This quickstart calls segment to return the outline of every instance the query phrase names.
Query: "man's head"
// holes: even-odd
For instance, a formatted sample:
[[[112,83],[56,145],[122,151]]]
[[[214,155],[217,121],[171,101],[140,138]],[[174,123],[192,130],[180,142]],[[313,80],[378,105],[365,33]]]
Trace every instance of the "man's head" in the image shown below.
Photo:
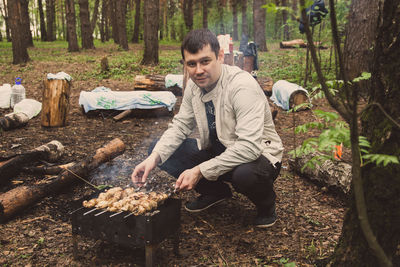
[[[218,81],[221,74],[221,65],[223,62],[224,55],[222,50],[220,50],[218,39],[212,32],[207,29],[200,29],[189,32],[182,43],[181,50],[182,56],[190,77],[195,84],[201,88],[207,90]]]
[[[205,46],[210,45],[212,51],[215,53],[216,57],[218,57],[218,54],[220,50],[220,46],[217,38],[214,33],[207,29],[197,29],[189,32],[184,39],[181,46],[181,52],[183,60],[185,60],[184,50],[185,50],[192,54],[195,54]]]

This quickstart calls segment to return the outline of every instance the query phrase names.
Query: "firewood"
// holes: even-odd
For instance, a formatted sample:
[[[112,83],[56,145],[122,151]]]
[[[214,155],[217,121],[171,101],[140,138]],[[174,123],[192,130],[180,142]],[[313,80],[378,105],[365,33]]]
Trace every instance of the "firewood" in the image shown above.
[[[66,80],[62,79],[45,79],[44,81],[43,100],[42,104],[41,121],[41,125],[45,127],[56,127],[65,126],[67,121],[67,116],[69,109],[70,83]]]
[[[137,75],[134,80],[134,86],[135,90],[139,90],[158,91],[170,91],[175,95],[182,95],[182,88],[178,87],[179,86],[174,86],[166,88],[165,85],[165,76],[163,75]]]
[[[21,171],[23,167],[34,164],[40,160],[51,161],[55,161],[59,159],[63,155],[64,151],[64,147],[59,141],[53,140],[53,141],[38,147],[28,152],[16,155],[7,160],[0,163],[0,184],[4,184],[8,182],[12,178],[16,176]]]
[[[301,39],[297,39],[289,41],[284,41],[280,42],[280,48],[284,48],[282,49],[288,48],[305,47],[306,45],[306,43]]]
[[[76,163],[72,162],[66,164],[54,166],[40,166],[26,167],[22,168],[22,171],[26,173],[33,174],[52,175],[57,175],[66,169],[73,166]]]
[[[118,121],[128,116],[132,113],[132,110],[127,110],[123,111],[117,115],[113,117],[114,122],[115,121]]]
[[[345,194],[349,193],[352,180],[351,165],[348,163],[341,161],[335,161],[327,160],[320,165],[316,165],[314,169],[306,168],[301,172],[301,169],[309,159],[319,154],[315,152],[306,156],[297,157],[297,160],[290,160],[289,162],[292,169],[301,176],[305,177],[315,182],[328,188],[331,188]]]
[[[0,195],[0,221],[4,222],[11,218],[19,212],[28,207],[33,205],[41,199],[49,195],[58,193],[63,190],[70,189],[74,185],[79,183],[83,179],[88,176],[90,172],[98,167],[103,163],[109,161],[117,156],[122,154],[125,150],[125,144],[120,139],[116,138],[101,148],[97,150],[95,154],[86,158],[73,166],[62,172],[51,182],[47,184],[24,186],[17,187]]]
[[[10,115],[5,116],[1,118],[0,119],[0,127],[5,131],[21,127],[25,126],[28,123],[29,119],[28,115],[24,114],[26,113],[19,112],[21,113],[14,113]]]

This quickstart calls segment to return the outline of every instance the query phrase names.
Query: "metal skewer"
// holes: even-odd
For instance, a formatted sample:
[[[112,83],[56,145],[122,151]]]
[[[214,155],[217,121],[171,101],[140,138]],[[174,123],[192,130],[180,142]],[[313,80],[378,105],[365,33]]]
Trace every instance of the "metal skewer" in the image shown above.
[[[93,209],[88,211],[83,214],[84,216],[98,209],[96,208]]]
[[[125,211],[121,211],[117,213],[115,213],[109,216],[110,218],[114,216],[116,216],[124,212]]]
[[[123,217],[124,219],[132,215],[134,215],[134,213],[131,213]]]
[[[94,216],[98,216],[108,211],[106,210],[104,210],[100,212],[94,215]]]

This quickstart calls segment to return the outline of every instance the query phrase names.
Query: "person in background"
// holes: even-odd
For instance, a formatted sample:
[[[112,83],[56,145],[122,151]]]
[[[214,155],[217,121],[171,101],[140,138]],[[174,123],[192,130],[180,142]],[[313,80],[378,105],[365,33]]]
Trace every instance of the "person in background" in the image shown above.
[[[181,46],[182,57],[190,78],[187,84],[179,111],[159,140],[154,141],[149,150],[149,156],[134,168],[131,179],[135,184],[144,184],[151,170],[158,166],[178,179],[174,187],[178,190],[196,190],[200,195],[194,200],[185,204],[185,209],[190,212],[200,212],[232,196],[231,188],[228,183],[238,192],[248,197],[254,204],[257,209],[257,216],[254,222],[257,227],[265,228],[273,225],[276,220],[274,182],[280,172],[283,147],[281,140],[275,129],[269,105],[263,91],[255,79],[247,72],[237,67],[223,64],[224,54],[220,47],[216,36],[207,29],[198,29],[188,33]],[[198,140],[189,137],[197,125],[199,136]]]

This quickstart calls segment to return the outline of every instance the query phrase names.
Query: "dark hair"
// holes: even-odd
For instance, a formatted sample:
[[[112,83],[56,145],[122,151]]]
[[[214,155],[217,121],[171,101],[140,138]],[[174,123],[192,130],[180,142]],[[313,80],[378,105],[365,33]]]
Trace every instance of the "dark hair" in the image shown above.
[[[189,32],[184,39],[181,46],[181,52],[183,60],[184,58],[184,50],[188,51],[189,53],[194,54],[209,44],[211,48],[211,50],[215,52],[217,59],[219,52],[220,48],[218,40],[215,34],[210,31],[211,30],[205,29],[197,29]]]

